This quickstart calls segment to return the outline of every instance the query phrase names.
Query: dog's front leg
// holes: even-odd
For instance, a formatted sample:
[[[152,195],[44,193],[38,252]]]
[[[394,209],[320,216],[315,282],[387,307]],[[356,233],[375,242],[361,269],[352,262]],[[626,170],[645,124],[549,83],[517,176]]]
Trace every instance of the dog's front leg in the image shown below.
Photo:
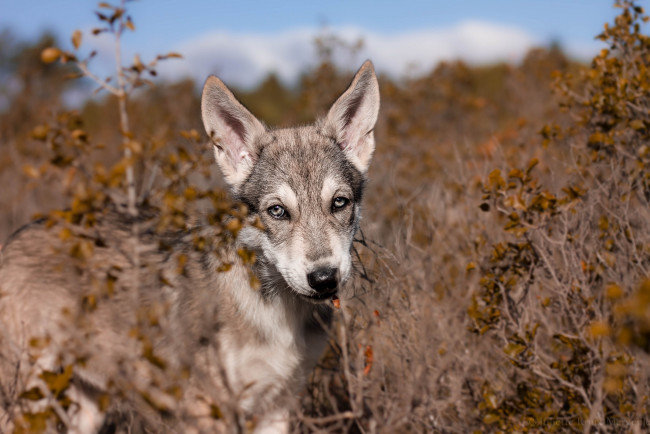
[[[278,409],[264,415],[255,427],[254,434],[285,434],[289,432],[289,411],[286,409]]]

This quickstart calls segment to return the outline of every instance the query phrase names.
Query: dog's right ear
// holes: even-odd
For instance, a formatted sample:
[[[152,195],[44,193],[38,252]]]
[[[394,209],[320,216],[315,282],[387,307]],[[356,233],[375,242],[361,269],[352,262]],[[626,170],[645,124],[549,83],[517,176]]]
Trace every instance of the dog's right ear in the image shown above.
[[[361,173],[366,173],[375,147],[373,131],[378,115],[380,102],[379,87],[372,63],[368,59],[355,75],[348,89],[341,95],[328,112],[327,121],[333,129],[336,140],[349,159]]]
[[[216,161],[219,165],[227,183],[236,190],[239,185],[247,178],[255,162],[256,154],[254,147],[255,139],[266,130],[264,125],[251,114],[234,96],[221,80],[214,76],[210,76],[205,83],[202,94],[201,106],[203,123],[207,133],[213,142]]]

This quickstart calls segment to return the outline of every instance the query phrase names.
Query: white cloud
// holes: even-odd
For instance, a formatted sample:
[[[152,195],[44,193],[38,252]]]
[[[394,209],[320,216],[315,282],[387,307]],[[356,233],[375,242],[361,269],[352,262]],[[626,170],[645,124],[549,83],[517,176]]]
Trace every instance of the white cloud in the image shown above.
[[[274,70],[283,80],[292,81],[307,66],[314,61],[313,39],[314,31],[301,29],[269,35],[249,34],[238,34],[219,32],[210,33],[183,43],[172,50],[182,54],[184,59],[180,61],[170,61],[160,64],[159,71],[163,77],[172,79],[188,76],[202,83],[209,74],[217,74],[227,82],[243,86],[250,86],[255,84],[269,72]]]
[[[336,63],[345,68],[354,69],[366,58],[373,60],[378,71],[397,77],[410,73],[425,72],[443,60],[462,59],[471,63],[482,63],[502,60],[516,62],[532,47],[540,42],[524,30],[481,21],[466,21],[449,28],[424,30],[390,34],[382,34],[354,27],[329,28],[327,32],[351,44],[361,38],[365,45],[355,57],[343,54],[335,57]],[[228,83],[241,86],[252,86],[273,70],[284,82],[292,82],[303,72],[317,61],[314,40],[323,31],[315,28],[302,28],[270,34],[261,34],[214,32],[181,43],[173,49],[184,55],[184,61],[171,61],[160,66],[159,71],[164,78],[173,79],[189,76],[201,83],[209,74],[216,74]]]
[[[336,27],[327,29],[325,34],[334,36],[352,45],[360,39],[364,41],[362,49],[353,56],[344,50],[335,52],[334,60],[337,65],[353,71],[367,58],[373,60],[378,71],[396,77],[426,73],[441,61],[461,59],[470,63],[478,64],[499,61],[518,62],[532,46],[544,45],[542,41],[520,28],[479,21],[465,21],[449,27],[387,34],[374,32],[358,27]],[[228,84],[245,87],[254,86],[270,72],[275,72],[285,83],[292,83],[318,61],[314,41],[316,37],[325,33],[321,28],[297,28],[270,34],[252,33],[212,32],[181,42],[171,50],[183,54],[183,60],[175,59],[160,63],[157,69],[162,79],[175,80],[184,77],[190,77],[201,84],[209,74],[216,74]],[[100,52],[94,63],[99,71],[110,71],[112,64],[112,42],[109,37],[95,38],[95,48]],[[569,54],[580,59],[587,59],[598,51],[598,42],[592,44],[570,45],[565,48]],[[151,60],[151,53],[143,53],[143,61]],[[125,62],[130,60],[131,53],[125,52],[124,57]]]
[[[393,35],[382,35],[368,32],[366,40],[367,56],[375,61],[378,69],[391,75],[398,76],[407,72],[407,67],[422,73],[428,71],[441,61],[461,59],[471,63],[482,63],[498,61],[507,61],[516,62],[537,42],[533,37],[524,31],[515,28],[475,21],[467,21],[451,28],[419,31]]]

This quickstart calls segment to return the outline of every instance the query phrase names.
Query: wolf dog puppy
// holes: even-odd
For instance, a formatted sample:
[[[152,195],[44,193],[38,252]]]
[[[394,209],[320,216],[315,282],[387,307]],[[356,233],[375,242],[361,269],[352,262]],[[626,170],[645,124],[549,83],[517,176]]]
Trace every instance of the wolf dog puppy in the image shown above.
[[[332,300],[352,274],[351,245],[360,220],[361,201],[367,169],[374,150],[373,130],[379,111],[379,88],[372,64],[367,60],[324,118],[312,125],[283,129],[268,129],[242,105],[219,79],[211,75],[204,85],[201,106],[204,125],[213,145],[215,158],[235,198],[247,205],[252,218],[260,218],[262,225],[247,225],[238,233],[235,245],[222,248],[221,259],[193,247],[191,233],[165,239],[151,230],[138,237],[138,268],[134,267],[131,224],[125,216],[106,218],[96,229],[104,243],[96,247],[88,265],[90,272],[75,270],[64,250],[59,234],[36,222],[14,233],[0,254],[0,432],[17,425],[25,401],[32,403],[29,412],[54,408],[63,430],[84,433],[115,430],[115,414],[147,413],[142,407],[162,409],[174,420],[159,419],[158,431],[187,429],[185,423],[204,402],[217,402],[226,390],[241,420],[253,421],[256,432],[286,432],[289,427],[288,408],[324,349],[327,338],[324,328],[332,319]],[[119,288],[84,315],[84,295],[94,283],[92,276],[105,276],[110,272],[119,273]],[[186,376],[180,396],[143,362],[143,354],[149,363]],[[163,333],[135,336],[142,307],[146,313],[158,307],[161,315],[150,321]],[[253,269],[261,284],[259,289],[252,288],[249,269],[235,253],[241,246],[256,253]],[[52,389],[52,378],[61,378],[68,405],[59,405],[62,396]],[[233,265],[228,272],[216,272],[224,260]],[[185,272],[177,273],[179,256],[184,256]],[[210,233],[211,227],[193,228],[194,233]]]

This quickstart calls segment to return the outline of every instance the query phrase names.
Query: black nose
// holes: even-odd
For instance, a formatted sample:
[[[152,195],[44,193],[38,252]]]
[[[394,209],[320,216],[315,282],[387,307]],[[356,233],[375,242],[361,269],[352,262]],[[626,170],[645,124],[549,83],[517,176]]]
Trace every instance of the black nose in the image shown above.
[[[338,284],[338,272],[337,268],[320,268],[312,272],[307,275],[308,282],[311,288],[318,292],[325,292],[330,291],[336,288]]]

